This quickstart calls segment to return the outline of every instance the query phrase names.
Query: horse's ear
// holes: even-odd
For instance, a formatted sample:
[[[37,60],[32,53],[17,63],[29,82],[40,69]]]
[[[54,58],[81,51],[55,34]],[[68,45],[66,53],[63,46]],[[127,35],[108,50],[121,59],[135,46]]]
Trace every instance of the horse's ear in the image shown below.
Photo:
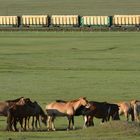
[[[137,102],[136,98],[135,100],[133,100],[132,99],[131,104],[135,104]]]
[[[81,97],[78,99],[82,99],[86,100],[86,97]]]
[[[83,97],[83,99],[86,99],[86,97]]]

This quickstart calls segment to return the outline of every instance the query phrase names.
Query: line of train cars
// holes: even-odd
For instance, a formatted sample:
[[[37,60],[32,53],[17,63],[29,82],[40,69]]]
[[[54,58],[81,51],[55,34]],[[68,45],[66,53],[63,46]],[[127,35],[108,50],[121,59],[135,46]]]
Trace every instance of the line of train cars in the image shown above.
[[[19,28],[29,27],[27,28],[34,27],[74,27],[114,27],[140,27],[140,15],[123,15],[105,16],[88,16],[70,15],[51,15],[53,16],[45,15],[23,15],[21,16],[0,16],[0,27],[14,27]]]

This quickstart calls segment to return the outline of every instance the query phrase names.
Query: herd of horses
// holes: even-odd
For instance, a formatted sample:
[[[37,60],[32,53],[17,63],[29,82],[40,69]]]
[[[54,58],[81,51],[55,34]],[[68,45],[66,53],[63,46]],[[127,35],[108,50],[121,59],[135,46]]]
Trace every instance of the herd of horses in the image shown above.
[[[32,117],[32,129],[38,128],[38,124],[40,128],[41,126],[40,121],[47,125],[47,129],[50,130],[56,130],[54,123],[55,118],[58,116],[66,116],[68,119],[68,125],[67,130],[71,129],[75,129],[74,122],[74,116],[78,116],[82,115],[84,119],[84,126],[82,127],[94,126],[94,117],[101,119],[102,123],[110,120],[110,118],[113,120],[120,120],[120,115],[124,114],[126,118],[127,121],[129,121],[131,115],[131,121],[135,121],[140,123],[140,101],[138,100],[133,100],[129,102],[111,103],[104,102],[88,101],[85,97],[81,97],[78,99],[70,101],[58,100],[55,101],[45,106],[45,112],[35,100],[34,102],[29,98],[20,97],[20,98],[13,100],[8,100],[0,102],[0,116],[6,116],[7,118],[7,123],[6,130],[11,131],[15,131],[22,130],[27,131],[25,130],[30,129],[30,120]],[[18,123],[20,128],[18,130],[17,126],[17,122]]]

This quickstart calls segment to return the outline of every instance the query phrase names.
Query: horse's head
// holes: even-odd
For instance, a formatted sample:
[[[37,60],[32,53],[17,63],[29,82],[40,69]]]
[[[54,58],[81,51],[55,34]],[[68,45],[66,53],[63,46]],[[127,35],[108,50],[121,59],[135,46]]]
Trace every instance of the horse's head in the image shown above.
[[[47,115],[43,114],[45,115],[41,115],[41,120],[45,125],[46,127],[47,123]]]
[[[133,106],[135,103],[136,105],[137,100],[133,100],[129,102],[131,103],[130,104]]]
[[[80,97],[79,100],[81,104],[81,105],[86,106],[90,105],[89,104],[89,103],[86,98],[87,97]]]

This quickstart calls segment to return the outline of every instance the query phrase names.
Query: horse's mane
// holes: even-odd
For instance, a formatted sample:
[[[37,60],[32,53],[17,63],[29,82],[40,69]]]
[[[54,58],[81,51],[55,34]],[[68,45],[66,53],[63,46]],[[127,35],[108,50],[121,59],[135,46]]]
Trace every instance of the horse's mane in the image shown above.
[[[61,103],[74,102],[76,102],[80,99],[76,99],[74,100],[68,101],[60,100],[56,100],[56,102]]]
[[[79,99],[73,99],[75,100],[68,101],[60,100],[56,100],[56,102],[63,103],[71,102],[71,103],[79,101]],[[85,99],[85,97],[82,98]]]
[[[8,100],[4,101],[9,103],[10,102],[18,102],[21,98],[25,98],[23,97],[18,98],[13,100]]]
[[[38,103],[37,101],[32,102],[37,105],[39,107],[40,111],[40,115],[45,115],[45,113],[41,107]]]
[[[80,100],[78,99],[74,99],[76,100],[72,100],[69,102],[76,102]]]
[[[56,100],[56,102],[62,103],[66,103],[68,101],[60,100]]]
[[[86,97],[81,97],[79,98],[74,100],[68,101],[73,103],[74,102],[80,101],[78,100],[82,99],[85,99],[86,101]]]

